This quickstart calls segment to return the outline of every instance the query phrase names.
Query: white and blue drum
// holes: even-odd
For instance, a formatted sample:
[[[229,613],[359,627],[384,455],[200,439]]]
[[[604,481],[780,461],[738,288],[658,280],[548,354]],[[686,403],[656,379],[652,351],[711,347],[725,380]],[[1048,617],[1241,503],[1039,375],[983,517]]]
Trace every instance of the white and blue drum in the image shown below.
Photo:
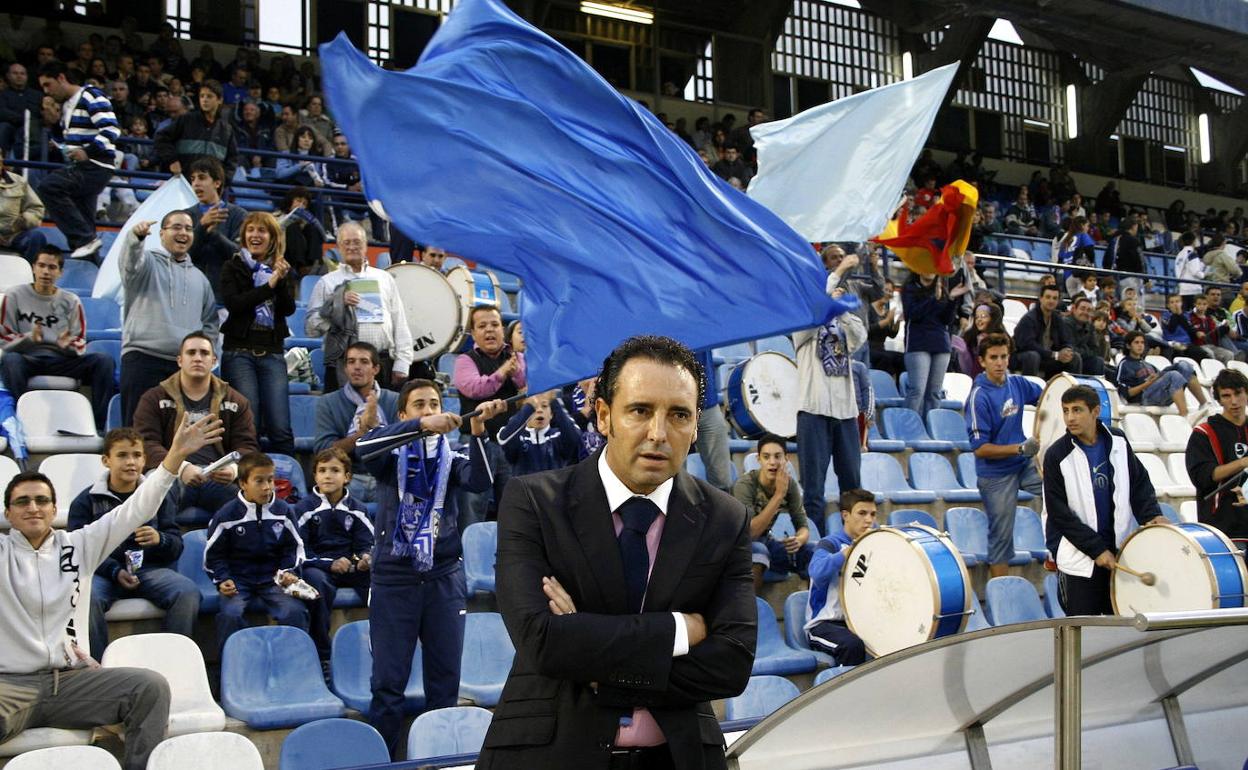
[[[931,640],[962,632],[972,612],[972,587],[965,563],[948,536],[924,525],[906,525],[901,527],[881,527],[862,536],[848,552],[840,584],[840,597],[847,624],[863,641],[868,651],[878,657]]]
[[[445,276],[437,270],[420,263],[397,263],[386,270],[393,277],[403,304],[405,317],[413,339],[414,351],[413,356],[416,361],[434,359],[443,353],[456,351],[465,338],[462,305],[459,297]]]
[[[466,311],[476,306],[485,306],[500,307],[500,300],[502,293],[499,282],[493,272],[488,270],[476,270],[460,265],[447,271],[446,276],[460,298]]]
[[[796,435],[799,388],[798,370],[795,362],[783,354],[770,351],[757,354],[736,366],[728,377],[727,392],[728,417],[737,432],[747,439],[757,439],[768,433],[787,438]]]
[[[1248,584],[1244,561],[1234,543],[1216,528],[1202,523],[1188,522],[1177,524],[1154,524],[1142,527],[1130,535],[1121,548],[1117,562],[1140,573],[1149,572],[1157,578],[1154,585],[1146,586],[1141,579],[1122,570],[1114,571],[1110,595],[1118,615],[1133,616],[1139,613],[1245,608],[1245,589]]]
[[[1036,457],[1036,461],[1042,471],[1043,457],[1049,446],[1066,433],[1066,429],[1062,410],[1061,398],[1070,389],[1078,385],[1088,386],[1097,394],[1100,402],[1099,420],[1109,428],[1118,417],[1117,392],[1106,387],[1106,383],[1098,378],[1059,373],[1048,381],[1037,404],[1032,433],[1039,443],[1040,449]]]

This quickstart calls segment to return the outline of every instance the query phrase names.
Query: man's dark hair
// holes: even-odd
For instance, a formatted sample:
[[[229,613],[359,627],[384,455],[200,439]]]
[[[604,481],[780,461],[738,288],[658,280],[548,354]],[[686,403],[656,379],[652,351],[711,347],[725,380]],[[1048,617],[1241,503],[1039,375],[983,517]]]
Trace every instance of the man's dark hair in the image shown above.
[[[193,331],[182,338],[179,345],[179,355],[187,342],[193,339],[201,339],[207,341],[211,347],[215,347],[213,339],[205,333],[201,331]]]
[[[777,435],[768,433],[760,437],[756,443],[756,452],[761,454],[763,447],[769,444],[775,444],[779,445],[782,451],[787,451],[785,439]]]
[[[168,225],[169,220],[173,217],[177,215],[185,216],[189,220],[193,221],[191,216],[185,209],[175,209],[166,213],[161,219],[160,224],[161,229],[165,229]]]
[[[339,462],[343,467],[348,476],[352,475],[352,463],[350,455],[342,449],[333,445],[315,454],[312,468],[314,475],[321,464],[333,461]]]
[[[1091,299],[1086,296],[1081,294],[1074,299],[1071,303],[1071,307],[1072,309],[1076,306],[1082,303],[1087,303],[1091,304]]]
[[[50,479],[44,474],[37,471],[24,471],[13,476],[7,485],[5,491],[5,506],[7,510],[11,505],[11,499],[12,493],[17,485],[27,482],[42,482],[48,487],[50,495],[55,505],[56,499],[56,491]]]
[[[60,76],[64,75],[73,82],[71,78],[71,71],[64,62],[57,60],[53,60],[41,66],[38,73],[38,77],[46,77],[56,79]]]
[[[492,305],[477,305],[470,310],[469,317],[468,330],[471,332],[475,324],[475,318],[478,313],[485,312],[493,312],[498,313],[501,321],[501,311],[499,307]]]
[[[437,393],[441,402],[442,388],[436,381],[422,378],[416,378],[407,381],[400,390],[397,409],[401,411],[406,410],[409,397],[413,391],[423,388],[433,388]]]
[[[1044,284],[1037,293],[1037,299],[1042,299],[1045,293],[1052,291],[1061,294],[1056,284]]]
[[[1124,344],[1129,354],[1129,349],[1135,338],[1145,338],[1145,334],[1137,330],[1131,330],[1124,337]]]
[[[1064,405],[1082,401],[1092,413],[1099,414],[1101,407],[1100,397],[1090,386],[1084,385],[1076,385],[1063,393],[1061,397],[1061,403]]]
[[[852,511],[854,506],[860,503],[875,502],[875,494],[865,489],[857,488],[842,491],[839,500],[839,509],[842,511]]]
[[[237,468],[237,478],[240,483],[247,481],[251,473],[256,470],[276,467],[274,462],[267,454],[257,451],[247,453],[238,461]]]
[[[207,157],[200,157],[192,162],[188,171],[192,175],[197,172],[208,175],[213,181],[219,184],[223,184],[225,180],[225,174],[224,169],[220,161],[215,158]]]
[[[64,265],[64,255],[62,249],[53,244],[45,244],[39,248],[36,256],[46,254],[53,256],[56,260],[59,266],[63,269]]]
[[[380,355],[378,349],[372,344],[361,340],[357,340],[346,347],[346,353],[355,350],[366,352],[370,357],[371,362],[373,366],[380,366]]]
[[[1212,390],[1215,400],[1218,398],[1222,390],[1230,390],[1233,392],[1244,391],[1248,391],[1248,376],[1237,370],[1228,368],[1223,370],[1216,375],[1212,383]]]
[[[596,389],[597,396],[611,406],[618,384],[618,378],[626,363],[633,358],[644,358],[683,369],[695,379],[697,395],[695,409],[700,410],[705,397],[706,378],[702,365],[694,354],[680,342],[665,336],[640,335],[629,338],[616,347],[604,360]]]
[[[138,444],[142,450],[144,447],[144,441],[142,435],[135,429],[131,427],[121,427],[108,431],[104,438],[103,454],[106,456],[110,454],[112,447],[121,442],[133,442]]]
[[[978,339],[976,354],[979,358],[983,358],[991,348],[1005,346],[1012,353],[1014,349],[1012,340],[1008,335],[997,332],[984,335]]]
[[[295,186],[290,188],[283,194],[280,205],[281,212],[288,212],[292,209],[294,201],[301,198],[306,201],[312,201],[312,196],[306,187],[300,186]]]
[[[223,88],[220,82],[214,79],[205,79],[196,90],[196,96],[198,97],[199,92],[206,89],[215,94],[219,99],[223,99]]]

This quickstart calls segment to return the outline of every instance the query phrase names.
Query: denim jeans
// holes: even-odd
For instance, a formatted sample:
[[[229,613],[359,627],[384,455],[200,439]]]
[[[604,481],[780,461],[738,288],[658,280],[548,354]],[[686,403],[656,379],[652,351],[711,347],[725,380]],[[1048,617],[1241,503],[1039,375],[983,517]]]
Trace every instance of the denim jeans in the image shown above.
[[[377,481],[372,475],[362,472],[353,474],[348,486],[348,490],[353,503],[372,503],[377,501]]]
[[[294,455],[294,447],[289,404],[288,375],[284,357],[276,353],[257,356],[248,351],[228,350],[223,352],[222,377],[250,402],[257,424],[257,435],[269,437],[268,451],[290,455]]]
[[[127,598],[142,598],[167,611],[162,623],[162,631],[192,636],[200,605],[201,596],[194,581],[170,568],[153,567],[138,569],[139,585],[134,589],[127,589],[115,582],[97,575],[93,576],[90,615],[90,650],[93,657],[100,661],[109,640],[105,614],[115,601]]]
[[[173,374],[179,371],[176,361],[162,358],[135,351],[129,351],[122,356],[120,378],[120,388],[123,426],[132,426],[133,415],[139,401],[144,393],[151,388],[156,386]]]
[[[215,620],[219,647],[222,652],[230,634],[249,626],[244,616],[247,610],[258,611],[262,609],[271,616],[275,624],[292,626],[305,631],[310,631],[310,603],[286,594],[280,586],[271,582],[258,585],[236,584],[238,593],[231,597],[221,596],[220,609]]]
[[[39,186],[38,193],[45,205],[47,215],[65,235],[70,249],[75,249],[95,239],[95,217],[97,198],[113,176],[113,170],[88,161],[72,163],[54,171],[45,178]]]
[[[223,484],[209,480],[197,486],[184,485],[181,481],[176,481],[174,485],[174,491],[177,496],[179,512],[193,507],[203,509],[210,515],[214,514],[224,506],[237,498],[238,488],[235,483]],[[203,526],[208,525],[205,521]]]
[[[988,564],[1006,564],[1014,554],[1013,535],[1019,487],[1038,496],[1043,494],[1042,480],[1032,460],[1028,459],[1022,469],[1006,476],[992,477],[978,476],[977,485],[982,496],[984,508],[988,518]]]
[[[5,385],[16,399],[27,391],[29,378],[43,375],[64,376],[79,380],[91,387],[91,401],[97,430],[102,431],[106,424],[108,405],[114,390],[114,363],[111,355],[96,352],[65,356],[45,351],[31,353],[9,352],[0,357],[0,365]]]
[[[860,488],[861,449],[856,418],[840,419],[799,411],[797,417],[797,437],[803,505],[807,517],[821,533],[826,533],[825,502],[824,489],[830,458],[841,490]]]
[[[907,384],[905,396],[905,406],[913,410],[923,417],[931,410],[939,406],[943,389],[943,379],[950,360],[950,353],[934,353],[922,351],[905,352],[904,358],[907,375]]]
[[[731,491],[732,484],[730,467],[731,461],[729,450],[729,429],[722,410],[718,404],[704,409],[699,413],[696,446],[706,468],[706,479],[711,485],[727,492]]]
[[[16,234],[10,242],[9,247],[22,253],[29,262],[34,263],[40,250],[47,242],[46,234],[41,229],[28,229]]]

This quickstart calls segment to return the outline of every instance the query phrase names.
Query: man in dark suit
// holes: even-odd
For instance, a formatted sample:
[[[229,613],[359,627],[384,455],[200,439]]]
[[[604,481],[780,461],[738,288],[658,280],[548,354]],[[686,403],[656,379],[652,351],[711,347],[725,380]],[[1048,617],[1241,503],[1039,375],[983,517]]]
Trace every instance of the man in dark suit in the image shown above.
[[[635,337],[623,342],[605,361],[598,385],[597,420],[608,446],[574,467],[515,478],[505,491],[499,511],[498,603],[518,653],[486,737],[477,768],[725,768],[723,737],[708,701],[740,694],[748,681],[754,658],[757,619],[752,586],[747,512],[737,500],[680,470],[694,438],[705,380],[695,356],[679,343],[663,337]]]

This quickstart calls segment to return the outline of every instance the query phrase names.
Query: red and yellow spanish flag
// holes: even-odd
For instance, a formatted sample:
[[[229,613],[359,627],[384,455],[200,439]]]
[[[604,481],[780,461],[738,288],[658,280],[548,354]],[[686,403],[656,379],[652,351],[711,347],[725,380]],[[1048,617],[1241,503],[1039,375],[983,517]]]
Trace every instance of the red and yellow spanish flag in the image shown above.
[[[958,180],[942,188],[940,198],[931,208],[912,223],[907,224],[904,217],[890,221],[883,232],[870,240],[883,245],[895,253],[912,271],[929,274],[950,275],[954,270],[952,259],[965,251],[969,238],[978,201],[978,191],[972,184]]]

